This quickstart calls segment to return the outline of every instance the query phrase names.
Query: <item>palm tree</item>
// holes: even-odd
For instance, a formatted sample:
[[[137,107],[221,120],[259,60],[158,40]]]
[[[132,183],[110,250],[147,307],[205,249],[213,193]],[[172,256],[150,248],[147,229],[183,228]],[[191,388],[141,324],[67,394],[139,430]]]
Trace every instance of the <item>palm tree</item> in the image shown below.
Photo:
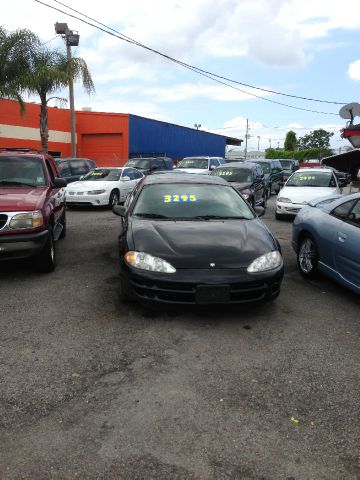
[[[40,98],[40,130],[41,146],[43,151],[48,151],[48,112],[47,107],[49,100],[59,97],[49,96],[68,86],[70,81],[74,82],[81,80],[85,91],[90,94],[95,91],[92,79],[86,63],[82,58],[74,57],[69,61],[66,54],[62,51],[58,50],[51,50],[43,46],[32,52],[31,65],[30,70],[24,79],[26,89],[29,94],[37,94]]]
[[[30,64],[31,53],[39,46],[39,40],[37,36],[27,29],[22,29],[11,32],[7,32],[4,28],[0,26],[0,98],[5,98],[17,100],[19,102],[21,113],[23,113],[25,108],[22,95],[25,89],[23,79],[23,75],[28,71]]]

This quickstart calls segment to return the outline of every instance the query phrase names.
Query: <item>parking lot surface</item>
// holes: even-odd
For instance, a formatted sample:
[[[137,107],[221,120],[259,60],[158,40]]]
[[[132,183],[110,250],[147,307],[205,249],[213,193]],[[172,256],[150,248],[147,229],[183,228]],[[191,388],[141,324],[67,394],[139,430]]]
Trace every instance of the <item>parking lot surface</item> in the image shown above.
[[[271,197],[264,221],[281,242],[285,264],[285,275],[280,296],[273,302],[261,305],[163,311],[151,311],[140,306],[122,304],[118,297],[117,254],[116,247],[119,219],[108,210],[84,209],[68,210],[68,238],[58,243],[58,266],[54,274],[40,275],[21,263],[1,265],[0,274],[1,319],[0,324],[0,479],[7,479],[205,479],[281,479],[292,480],[315,479],[360,479],[359,351],[359,297],[325,278],[305,282],[298,272],[295,255],[290,246],[291,222],[274,220],[275,197]]]

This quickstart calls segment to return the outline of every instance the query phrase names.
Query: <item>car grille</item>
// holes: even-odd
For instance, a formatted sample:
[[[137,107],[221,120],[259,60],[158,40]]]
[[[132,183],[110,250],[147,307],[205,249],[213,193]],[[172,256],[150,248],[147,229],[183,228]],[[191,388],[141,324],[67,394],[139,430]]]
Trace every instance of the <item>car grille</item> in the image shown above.
[[[8,217],[6,214],[0,214],[0,229],[2,229],[6,224]]]
[[[137,296],[145,300],[149,300],[166,303],[196,304],[196,294],[197,284],[168,283],[162,282],[155,282],[140,280],[131,279],[132,287]],[[280,281],[271,283],[263,282],[235,283],[229,285],[230,289],[230,299],[229,303],[244,303],[262,300],[267,297],[275,295],[280,289]]]

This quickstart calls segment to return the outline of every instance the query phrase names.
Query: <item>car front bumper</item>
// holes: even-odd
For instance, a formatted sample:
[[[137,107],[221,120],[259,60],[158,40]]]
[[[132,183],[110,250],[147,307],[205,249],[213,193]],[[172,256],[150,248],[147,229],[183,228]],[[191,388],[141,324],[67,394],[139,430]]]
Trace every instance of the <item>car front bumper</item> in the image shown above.
[[[37,232],[38,233],[20,234],[12,234],[0,235],[0,261],[4,260],[28,258],[38,255],[44,247],[48,236],[48,230]]]
[[[172,274],[166,274],[135,269],[124,264],[119,268],[123,287],[127,295],[143,303],[199,305],[216,304],[232,304],[256,302],[275,298],[279,293],[284,271],[283,265],[276,270],[249,275],[246,270],[232,269],[181,269]]]
[[[286,203],[277,201],[276,204],[276,214],[281,215],[289,215],[296,216],[296,215],[306,204]]]
[[[67,192],[66,195],[66,203],[69,205],[82,205],[103,206],[108,205],[109,201],[109,191],[102,194],[94,195],[89,195],[78,192],[71,194]]]

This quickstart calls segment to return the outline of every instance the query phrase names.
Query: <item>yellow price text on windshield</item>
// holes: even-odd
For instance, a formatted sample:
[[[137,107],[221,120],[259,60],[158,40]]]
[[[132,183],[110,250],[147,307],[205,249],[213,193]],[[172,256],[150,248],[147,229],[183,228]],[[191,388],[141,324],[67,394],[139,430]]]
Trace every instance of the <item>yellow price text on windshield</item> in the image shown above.
[[[196,202],[197,200],[197,196],[193,194],[168,194],[163,196],[163,199],[164,203],[179,203]]]

